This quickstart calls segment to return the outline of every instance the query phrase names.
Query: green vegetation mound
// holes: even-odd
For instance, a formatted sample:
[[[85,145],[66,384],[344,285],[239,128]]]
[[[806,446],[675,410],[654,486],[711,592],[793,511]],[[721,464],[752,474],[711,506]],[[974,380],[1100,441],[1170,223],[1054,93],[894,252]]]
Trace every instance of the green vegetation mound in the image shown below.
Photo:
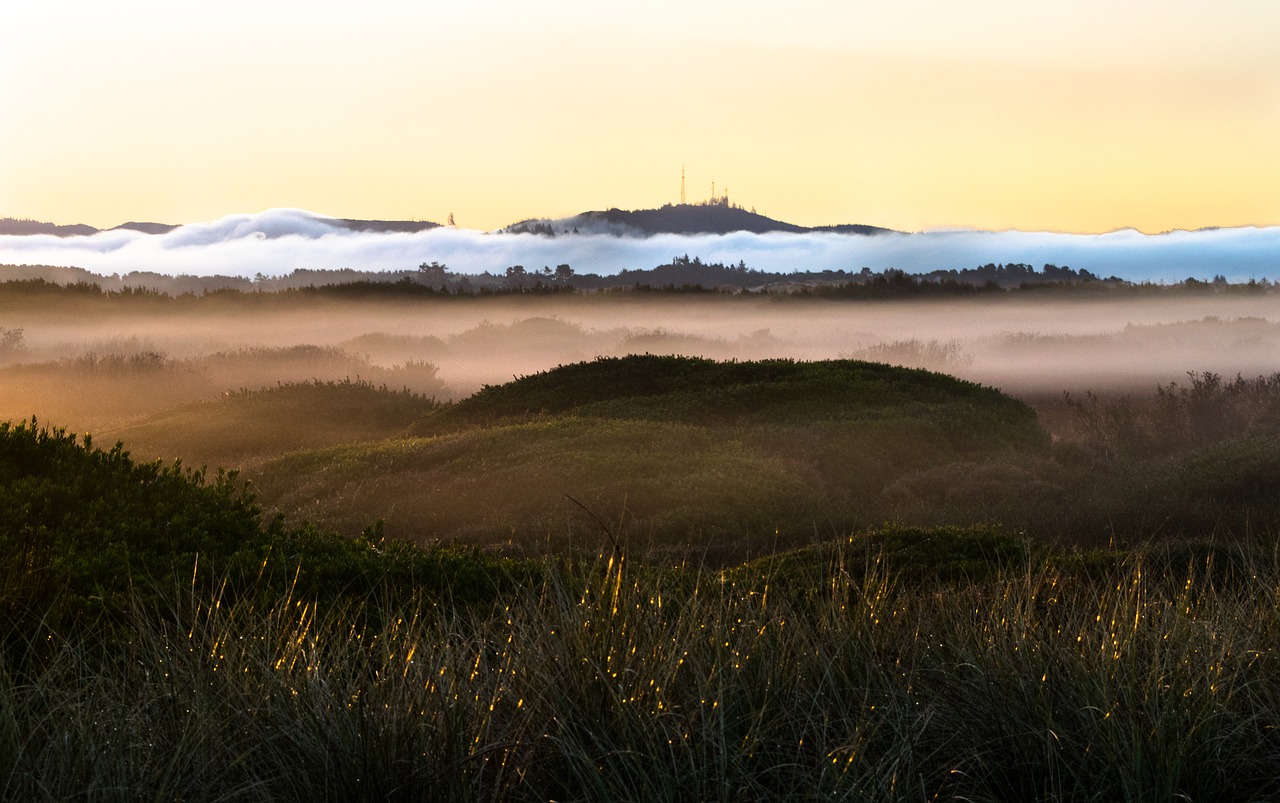
[[[104,451],[63,431],[0,422],[0,542],[4,561],[0,599],[10,606],[39,605],[62,599],[77,609],[111,608],[127,596],[133,578],[171,577],[183,572],[190,576],[199,554],[210,567],[224,563],[234,553],[261,545],[266,538],[252,499],[240,494],[231,475],[220,473],[209,482],[203,471],[194,471],[178,465],[136,464],[120,446]]]
[[[989,388],[934,373],[850,360],[732,362],[645,355],[573,364],[485,389],[464,401],[429,412],[412,430],[424,437],[295,453],[263,464],[253,477],[264,499],[282,511],[354,533],[373,516],[384,517],[389,535],[420,541],[455,539],[520,548],[618,541],[639,548],[691,550],[729,561],[795,541],[835,535],[884,520],[890,508],[881,493],[896,478],[937,465],[1044,453],[1048,444],[1031,408]]]
[[[754,425],[889,419],[902,417],[932,420],[961,442],[997,436],[1003,443],[1029,445],[1044,441],[1031,408],[993,389],[937,373],[855,360],[797,361],[785,359],[719,362],[703,358],[651,355],[631,355],[566,365],[498,386],[489,386],[457,404],[442,408],[422,421],[414,434],[434,434],[461,427],[540,415],[573,414],[581,416],[664,421],[702,425],[725,424]]]

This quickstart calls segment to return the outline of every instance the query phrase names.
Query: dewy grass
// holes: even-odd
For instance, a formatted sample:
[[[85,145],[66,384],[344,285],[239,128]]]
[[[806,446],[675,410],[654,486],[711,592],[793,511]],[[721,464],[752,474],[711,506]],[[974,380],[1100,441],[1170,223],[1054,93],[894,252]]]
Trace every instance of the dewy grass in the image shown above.
[[[89,634],[64,643],[40,642],[42,661],[11,665],[0,686],[0,795],[6,799],[379,800],[932,800],[1257,800],[1280,796],[1280,744],[1273,726],[1280,709],[1275,565],[1254,565],[1230,587],[1210,585],[1194,564],[1179,581],[1152,575],[1140,557],[1101,580],[1083,580],[1049,567],[1014,570],[974,584],[912,586],[886,573],[874,559],[847,572],[837,554],[816,595],[774,586],[767,575],[746,581],[715,571],[635,569],[619,555],[583,569],[552,570],[539,590],[515,592],[490,612],[455,612],[426,603],[373,617],[351,604],[325,608],[289,595],[265,605],[178,594],[167,608],[138,606],[121,642]]]

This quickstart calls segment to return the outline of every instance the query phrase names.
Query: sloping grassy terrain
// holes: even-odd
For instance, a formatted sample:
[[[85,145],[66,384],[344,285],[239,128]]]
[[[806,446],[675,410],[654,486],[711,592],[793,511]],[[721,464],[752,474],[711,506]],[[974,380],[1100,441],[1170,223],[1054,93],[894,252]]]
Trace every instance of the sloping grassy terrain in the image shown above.
[[[703,359],[643,355],[574,364],[488,388],[462,401],[427,412],[411,430],[420,437],[293,453],[265,463],[252,474],[263,501],[289,514],[354,532],[375,516],[385,518],[388,535],[424,542],[458,538],[474,543],[527,546],[617,542],[648,549],[740,554],[773,549],[782,543],[837,533],[885,514],[880,491],[897,477],[934,465],[1046,453],[1047,441],[1030,408],[994,390],[933,373],[854,361],[715,362]]]
[[[135,424],[110,431],[110,435],[127,443],[134,455],[170,459],[178,457],[191,464],[241,468],[291,451],[383,439],[401,435],[418,419],[438,405],[433,400],[404,389],[394,390],[362,381],[342,380],[281,383],[275,387],[226,393],[218,400],[189,404],[151,415]]]

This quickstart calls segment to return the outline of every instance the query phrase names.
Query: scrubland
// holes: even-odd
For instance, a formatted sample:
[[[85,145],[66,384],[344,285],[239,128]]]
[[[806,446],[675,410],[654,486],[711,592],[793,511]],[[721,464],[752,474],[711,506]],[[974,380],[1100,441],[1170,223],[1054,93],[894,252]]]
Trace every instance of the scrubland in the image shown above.
[[[1258,800],[1279,797],[1280,611],[1280,380],[1275,372],[1276,300],[1268,294],[1126,299],[1064,296],[863,304],[727,297],[466,298],[338,304],[312,297],[80,298],[50,292],[37,303],[0,292],[0,440],[0,621],[0,790],[10,799],[803,800]]]

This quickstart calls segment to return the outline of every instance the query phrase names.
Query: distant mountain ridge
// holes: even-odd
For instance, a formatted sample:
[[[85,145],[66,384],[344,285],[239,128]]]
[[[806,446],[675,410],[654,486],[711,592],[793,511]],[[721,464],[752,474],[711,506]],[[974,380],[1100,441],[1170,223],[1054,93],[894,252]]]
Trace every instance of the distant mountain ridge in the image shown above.
[[[398,233],[414,233],[441,227],[438,223],[427,221],[392,221],[349,219],[335,219],[330,222],[336,226],[355,232]]]
[[[771,233],[792,233],[797,234],[823,231],[841,234],[870,235],[894,232],[890,229],[860,224],[848,224],[807,227],[776,220],[721,200],[696,204],[668,204],[656,209],[634,210],[609,209],[602,211],[590,211],[566,218],[556,219],[528,219],[501,229],[505,233],[526,233],[553,236],[568,234],[606,234],[640,236],[650,236],[658,234],[726,234],[741,232],[760,234]]]
[[[0,218],[0,235],[8,235],[19,236],[49,234],[60,237],[79,236],[97,234],[100,230],[84,224],[61,225],[28,219]]]
[[[24,236],[29,235],[52,235],[60,237],[89,236],[106,231],[129,230],[151,235],[167,234],[182,227],[181,225],[151,222],[127,222],[108,229],[101,229],[85,224],[72,224],[64,225],[28,219],[0,218],[0,235]],[[326,218],[317,215],[315,219],[337,228],[355,232],[398,233],[411,233],[437,228],[442,224],[426,221],[394,221]]]
[[[136,231],[147,234],[164,234],[179,228],[179,225],[150,222],[128,222],[115,227],[111,230],[129,230]]]
[[[587,211],[567,218],[531,218],[498,230],[502,233],[554,236],[565,234],[601,234],[619,236],[645,237],[660,234],[801,233],[822,232],[855,235],[873,235],[895,231],[870,225],[850,224],[807,227],[773,219],[722,200],[697,204],[668,204],[656,209]],[[168,234],[184,226],[153,222],[128,222],[105,230],[84,224],[63,225],[28,219],[0,218],[0,235],[52,235],[60,237],[89,236],[106,231],[129,230],[151,235]],[[296,216],[340,230],[375,233],[414,233],[441,227],[439,223],[429,221],[381,220],[331,218],[297,210],[287,210]]]

